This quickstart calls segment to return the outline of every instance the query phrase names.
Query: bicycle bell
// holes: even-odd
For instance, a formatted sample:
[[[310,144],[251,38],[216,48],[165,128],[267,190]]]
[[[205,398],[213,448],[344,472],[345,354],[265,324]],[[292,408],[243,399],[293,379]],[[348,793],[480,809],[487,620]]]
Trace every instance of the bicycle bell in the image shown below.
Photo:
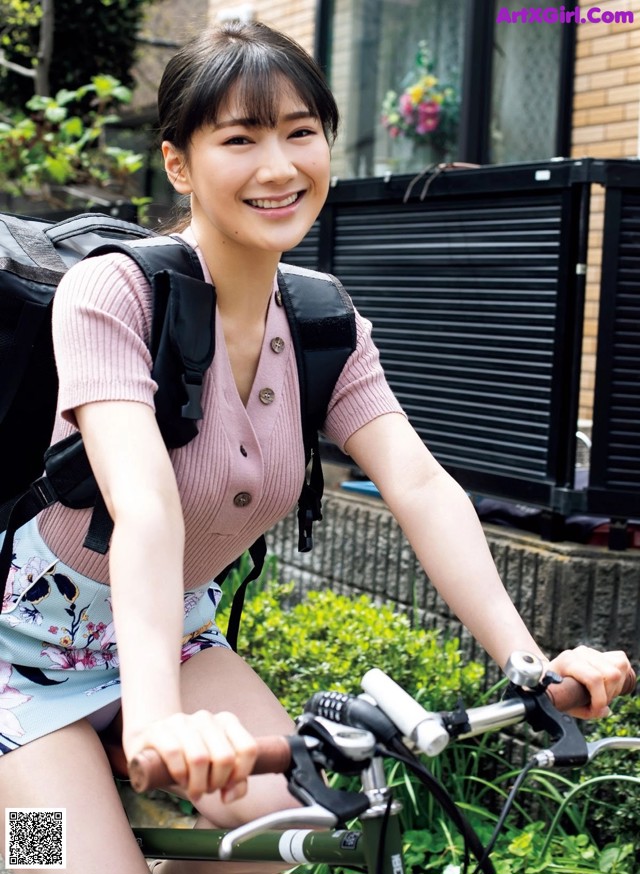
[[[542,681],[545,671],[544,666],[540,658],[525,651],[514,651],[510,656],[507,662],[504,670],[507,677],[516,685],[528,688],[534,688]]]

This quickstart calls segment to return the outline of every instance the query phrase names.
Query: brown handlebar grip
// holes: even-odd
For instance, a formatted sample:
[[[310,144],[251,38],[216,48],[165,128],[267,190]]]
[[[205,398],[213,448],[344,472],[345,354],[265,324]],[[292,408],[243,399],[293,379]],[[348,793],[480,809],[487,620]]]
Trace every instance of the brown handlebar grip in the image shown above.
[[[128,763],[128,770],[132,788],[139,793],[162,787],[166,787],[175,782],[172,778],[161,757],[154,749],[149,748],[143,750]]]
[[[587,689],[575,679],[566,676],[559,685],[552,685],[547,688],[547,693],[558,710],[565,712],[572,709],[588,705],[590,699]],[[633,693],[637,684],[637,678],[633,669],[629,667],[620,695],[627,695]]]
[[[128,764],[129,775],[132,787],[138,794],[152,789],[171,786],[175,782],[161,757],[154,749],[148,748],[135,756]],[[269,736],[256,738],[258,750],[257,757],[252,770],[252,774],[281,773],[286,771],[291,761],[291,753],[288,739],[284,736]]]

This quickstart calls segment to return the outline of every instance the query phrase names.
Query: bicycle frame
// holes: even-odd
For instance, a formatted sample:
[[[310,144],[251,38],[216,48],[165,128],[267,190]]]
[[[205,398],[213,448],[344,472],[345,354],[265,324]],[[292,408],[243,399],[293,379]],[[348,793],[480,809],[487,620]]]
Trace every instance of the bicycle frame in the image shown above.
[[[395,813],[386,821],[380,818],[362,820],[362,830],[339,830],[335,831],[302,829],[293,829],[280,832],[272,831],[259,834],[234,846],[229,861],[282,862],[288,864],[319,864],[363,868],[371,874],[403,874],[402,847],[398,818]],[[167,859],[220,861],[219,851],[222,841],[229,832],[222,830],[186,830],[166,828],[133,828],[134,834],[145,857],[157,859]],[[380,842],[384,830],[384,859],[379,858]]]

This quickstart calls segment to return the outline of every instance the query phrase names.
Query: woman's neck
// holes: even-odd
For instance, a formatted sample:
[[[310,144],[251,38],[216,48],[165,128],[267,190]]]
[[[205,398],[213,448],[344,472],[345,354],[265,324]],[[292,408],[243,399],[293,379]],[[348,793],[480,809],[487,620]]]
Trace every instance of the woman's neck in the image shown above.
[[[218,309],[232,318],[237,316],[251,319],[260,318],[265,315],[271,295],[281,253],[259,251],[249,252],[243,247],[235,247],[226,240],[212,240],[197,232],[197,228],[192,228],[216,289]]]

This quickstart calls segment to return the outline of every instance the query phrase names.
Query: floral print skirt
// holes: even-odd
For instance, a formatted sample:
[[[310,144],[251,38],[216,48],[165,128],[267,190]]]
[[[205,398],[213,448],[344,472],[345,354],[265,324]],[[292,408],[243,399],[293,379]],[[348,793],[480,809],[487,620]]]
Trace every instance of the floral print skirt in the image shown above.
[[[120,697],[119,663],[111,607],[110,588],[70,569],[54,556],[39,535],[35,519],[17,532],[14,543],[14,555],[0,614],[0,755],[83,718],[112,708],[114,716]],[[184,593],[184,633],[181,658],[183,662],[204,648],[229,645],[215,623],[215,614],[221,591],[215,582]]]

